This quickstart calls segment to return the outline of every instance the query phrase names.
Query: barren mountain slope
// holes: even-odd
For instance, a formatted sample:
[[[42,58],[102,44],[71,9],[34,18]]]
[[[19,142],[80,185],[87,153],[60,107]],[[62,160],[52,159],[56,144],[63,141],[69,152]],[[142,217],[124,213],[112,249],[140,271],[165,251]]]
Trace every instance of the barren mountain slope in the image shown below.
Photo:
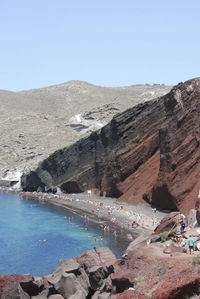
[[[12,170],[21,167],[32,167],[45,158],[54,151],[70,144],[85,136],[108,123],[114,115],[127,109],[137,104],[166,94],[172,88],[164,85],[140,85],[125,87],[110,88],[97,86],[81,81],[71,81],[66,83],[49,87],[19,92],[18,93],[0,90],[0,132],[1,136],[0,149],[0,177],[7,170]]]

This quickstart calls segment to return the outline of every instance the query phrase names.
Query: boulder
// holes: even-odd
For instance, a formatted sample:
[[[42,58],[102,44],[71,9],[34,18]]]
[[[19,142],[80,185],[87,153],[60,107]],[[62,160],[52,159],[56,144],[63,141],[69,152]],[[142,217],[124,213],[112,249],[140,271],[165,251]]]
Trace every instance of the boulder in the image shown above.
[[[48,277],[48,281],[52,284],[57,291],[59,293],[65,297],[66,296],[77,296],[77,298],[83,298],[80,296],[86,297],[89,291],[90,284],[89,281],[88,277],[84,269],[73,259],[66,259],[59,261],[59,263],[54,270],[51,275],[51,276]]]
[[[23,290],[19,284],[14,282],[12,283],[7,284],[2,293],[1,298],[2,299],[12,298],[13,299],[30,299],[31,297],[25,292]]]
[[[135,239],[135,240],[130,243],[126,250],[126,254],[127,253],[130,251],[131,251],[136,248],[143,246],[145,246],[150,239],[154,237],[149,235],[151,234],[147,233],[145,235],[145,233],[141,235],[140,235],[136,238]]]
[[[54,285],[54,287],[58,292],[60,294],[65,298],[74,298],[80,299],[78,298],[84,299],[86,298],[88,294],[89,284],[87,290],[82,287],[81,283],[80,283],[74,273],[63,273],[62,274],[58,274],[52,277],[53,278],[49,281]],[[87,277],[85,274],[85,278],[87,279]]]
[[[90,283],[90,286],[92,290],[97,290],[103,286],[104,280],[108,277],[110,273],[114,272],[114,266],[113,266],[117,261],[115,255],[111,252],[109,248],[105,247],[96,247],[92,250],[89,250],[84,252],[77,257],[76,256],[76,261],[83,267],[88,275]]]
[[[58,264],[52,273],[52,277],[53,277],[58,274],[69,273],[74,273],[74,274],[79,271],[80,267],[79,263],[78,263],[72,258],[70,259],[64,259],[60,260]]]
[[[169,231],[168,232],[175,228],[176,228],[177,224],[177,220],[179,216],[180,218],[180,212],[172,212],[168,214],[160,221],[160,223],[159,224],[154,231],[157,234],[159,234],[165,231]]]
[[[28,298],[29,298],[28,294],[25,294],[22,289],[20,285],[21,282],[32,282],[34,279],[32,275],[30,274],[14,274],[10,275],[0,275],[0,297],[3,298],[10,298],[5,296],[11,292],[12,294],[12,296],[19,296],[20,293],[24,293],[23,297],[24,296]],[[17,297],[13,297],[13,299],[15,298],[19,298]]]

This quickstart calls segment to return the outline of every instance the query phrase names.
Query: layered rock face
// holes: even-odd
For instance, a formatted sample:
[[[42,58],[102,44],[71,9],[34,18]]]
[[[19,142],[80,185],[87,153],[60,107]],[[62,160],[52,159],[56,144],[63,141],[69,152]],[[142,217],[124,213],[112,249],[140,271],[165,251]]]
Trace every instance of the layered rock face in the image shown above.
[[[60,186],[65,192],[81,192],[89,189],[96,188],[102,192],[104,191],[110,196],[115,196],[129,203],[136,203],[145,200],[162,208],[175,210],[179,209],[184,212],[194,208],[199,188],[199,166],[200,150],[199,146],[200,132],[199,118],[200,114],[200,79],[198,78],[177,85],[166,96],[138,105],[114,117],[111,122],[100,130],[93,133],[87,138],[80,140],[69,147],[57,151],[41,163],[36,170],[22,176],[22,186],[24,190],[35,191],[38,187],[51,189]]]
[[[39,187],[46,187],[52,189],[58,186],[67,192],[79,192],[94,188],[104,191],[111,196],[120,196],[123,192],[123,188],[118,184],[123,181],[133,173],[137,171],[141,165],[145,163],[155,155],[159,149],[159,139],[158,130],[165,118],[165,109],[163,100],[158,99],[153,101],[138,105],[113,118],[111,122],[100,130],[91,134],[88,138],[82,139],[71,146],[58,151],[42,162],[37,169],[22,177],[22,186],[24,190],[34,191]]]
[[[170,208],[173,205],[183,211],[186,212],[195,207],[195,204],[200,187],[199,178],[200,180],[200,115],[200,77],[186,82],[177,86],[167,95],[163,98],[166,111],[166,120],[159,132],[160,154],[160,168],[157,181],[150,195],[152,202],[161,206]]]

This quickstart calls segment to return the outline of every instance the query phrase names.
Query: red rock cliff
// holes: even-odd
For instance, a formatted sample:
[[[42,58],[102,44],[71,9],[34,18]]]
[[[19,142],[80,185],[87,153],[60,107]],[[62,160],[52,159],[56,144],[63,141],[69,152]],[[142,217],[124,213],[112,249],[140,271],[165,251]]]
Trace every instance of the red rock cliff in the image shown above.
[[[187,211],[192,208],[194,208],[200,186],[200,77],[180,84],[174,88],[172,90],[169,94],[164,97],[164,104],[166,108],[166,121],[160,129],[159,132],[160,154],[160,167],[157,179],[151,192],[149,197],[152,202],[161,206],[170,208],[171,203],[182,211]]]
[[[140,202],[144,199],[165,209],[179,209],[185,212],[194,207],[200,187],[199,182],[200,170],[199,166],[200,152],[199,144],[200,136],[200,77],[178,85],[164,97],[136,106],[118,115],[105,127],[67,148],[57,151],[39,165],[37,169],[22,177],[22,189],[32,191],[45,186],[52,188],[59,186],[67,192],[79,192],[94,188],[107,192],[107,195],[120,197],[120,199],[131,203]]]

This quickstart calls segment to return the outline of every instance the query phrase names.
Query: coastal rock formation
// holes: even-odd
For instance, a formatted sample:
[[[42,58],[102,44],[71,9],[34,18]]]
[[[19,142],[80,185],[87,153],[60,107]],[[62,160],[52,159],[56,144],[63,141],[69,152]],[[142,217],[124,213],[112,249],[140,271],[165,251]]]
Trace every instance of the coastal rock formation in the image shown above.
[[[15,299],[21,298],[26,299],[43,299],[47,298],[58,299],[64,298],[81,299],[91,298],[95,292],[104,289],[105,281],[110,274],[114,272],[115,263],[117,263],[117,260],[114,254],[106,247],[102,247],[100,248],[96,247],[92,250],[89,250],[74,258],[61,260],[53,272],[45,277],[34,277],[30,274],[22,275],[17,274],[9,275],[0,275],[0,295],[2,299],[10,298]]]
[[[165,209],[178,210],[186,212],[195,207],[198,192],[200,188],[199,183],[199,163],[200,151],[199,134],[200,127],[199,123],[200,115],[200,79],[198,78],[177,85],[170,93],[161,98],[140,104],[114,117],[111,122],[100,130],[93,133],[88,137],[80,140],[69,147],[57,151],[46,159],[34,170],[22,175],[22,186],[24,190],[35,191],[38,187],[50,189],[61,187],[64,192],[81,192],[91,189],[97,189],[109,196],[120,197],[120,200],[133,204],[144,200]]]
[[[117,261],[113,254],[106,248],[97,248],[83,253],[77,257],[70,259],[61,260],[54,271],[45,277],[34,277],[29,274],[25,275],[0,275],[0,294],[2,299],[10,298],[15,299],[21,298],[26,299],[45,299],[49,298],[54,299],[60,299],[64,298],[75,299],[105,299],[109,298],[114,299],[124,299],[133,298],[144,299],[148,298],[157,299],[165,299],[172,298],[177,299],[196,298],[200,294],[199,290],[200,286],[200,267],[198,255],[194,263],[193,256],[181,252],[181,247],[176,248],[180,251],[172,250],[170,255],[165,253],[165,245],[160,243],[156,243],[129,250],[127,254]],[[94,273],[96,267],[96,279],[99,273],[99,277],[98,284],[92,282],[90,277],[91,271]]]
[[[119,183],[124,180],[139,169],[139,167],[155,156],[159,158],[156,151],[159,151],[159,138],[158,130],[165,118],[165,109],[163,101],[159,99],[153,101],[138,105],[113,118],[111,122],[99,131],[93,133],[87,138],[82,139],[69,147],[65,148],[56,152],[42,162],[36,170],[22,176],[22,189],[29,191],[35,191],[38,187],[52,189],[59,187],[66,192],[81,192],[89,189],[96,188],[107,193],[107,195],[119,197],[125,191]],[[152,175],[148,183],[150,186],[156,178]],[[157,173],[159,168],[157,167]]]
[[[9,298],[21,298],[20,296],[23,294],[24,296],[23,298],[29,298],[29,296],[27,297],[20,285],[20,283],[32,282],[34,279],[32,275],[30,274],[19,274],[5,275],[1,274],[0,277],[0,298],[4,299]]]
[[[171,254],[162,253],[165,245],[159,243],[155,243],[129,251],[124,263],[121,265],[120,269],[110,276],[113,281],[125,278],[129,280],[129,283],[132,283],[134,289],[145,294],[149,297],[155,299],[179,298],[183,299],[199,294],[200,277],[199,279],[200,264],[192,265],[192,256],[179,252],[175,252]],[[125,292],[122,292],[121,296],[115,298],[128,298],[122,295],[129,291]],[[116,289],[114,285],[112,289]]]
[[[199,181],[200,177],[200,77],[177,85],[172,91],[163,98],[166,112],[166,120],[159,131],[160,155],[160,167],[157,180],[149,196],[151,202],[165,208],[179,208],[181,211],[186,212],[195,207],[196,202],[200,187]]]
[[[156,227],[155,232],[157,234],[159,234],[166,231],[170,232],[171,230],[176,229],[177,225],[177,222],[179,225],[180,221],[180,213],[178,212],[172,212],[168,214],[160,221],[160,222],[158,226]]]

